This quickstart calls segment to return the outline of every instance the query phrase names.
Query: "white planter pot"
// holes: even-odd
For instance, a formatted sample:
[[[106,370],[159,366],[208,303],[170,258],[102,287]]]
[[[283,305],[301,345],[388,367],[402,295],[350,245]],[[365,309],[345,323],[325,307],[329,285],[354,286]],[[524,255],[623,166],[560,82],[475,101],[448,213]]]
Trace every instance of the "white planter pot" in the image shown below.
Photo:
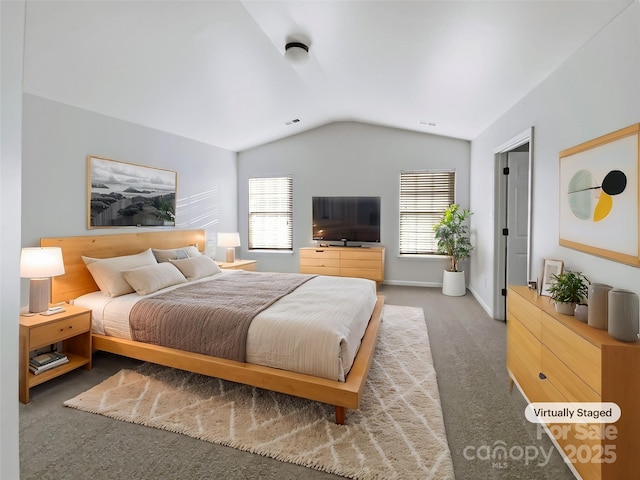
[[[466,294],[465,277],[464,271],[456,272],[445,270],[444,271],[442,293],[449,296],[463,296]]]
[[[555,308],[557,312],[562,314],[569,315],[574,315],[575,308],[576,304],[575,302],[571,303],[572,302],[555,302]]]

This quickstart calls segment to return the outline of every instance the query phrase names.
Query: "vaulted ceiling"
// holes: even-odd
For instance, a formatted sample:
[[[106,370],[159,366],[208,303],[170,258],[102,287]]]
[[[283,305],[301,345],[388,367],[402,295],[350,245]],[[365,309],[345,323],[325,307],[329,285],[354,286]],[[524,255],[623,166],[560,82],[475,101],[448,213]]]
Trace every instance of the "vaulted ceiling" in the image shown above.
[[[236,151],[242,150],[335,121],[352,120],[472,140],[544,79],[634,0],[508,1],[124,1],[27,1],[24,92]],[[292,40],[303,41],[309,44],[309,61],[302,65],[291,64],[283,55],[285,42]]]

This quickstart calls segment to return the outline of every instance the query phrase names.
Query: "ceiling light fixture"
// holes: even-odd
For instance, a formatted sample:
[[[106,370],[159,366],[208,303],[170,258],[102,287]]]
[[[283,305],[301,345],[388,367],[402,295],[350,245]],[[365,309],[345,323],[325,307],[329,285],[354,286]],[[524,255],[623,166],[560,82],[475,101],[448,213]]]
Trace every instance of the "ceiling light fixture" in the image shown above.
[[[291,62],[295,64],[300,64],[304,63],[308,60],[309,56],[309,48],[306,44],[299,42],[290,42],[285,45],[285,51],[284,56]]]

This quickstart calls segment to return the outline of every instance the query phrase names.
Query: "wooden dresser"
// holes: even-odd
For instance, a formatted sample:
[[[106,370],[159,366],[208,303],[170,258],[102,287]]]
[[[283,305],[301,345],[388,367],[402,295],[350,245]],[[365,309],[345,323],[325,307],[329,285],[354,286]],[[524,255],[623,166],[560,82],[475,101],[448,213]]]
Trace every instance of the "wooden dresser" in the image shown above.
[[[379,282],[384,281],[384,267],[385,251],[384,247],[305,247],[300,249],[300,273],[308,273],[337,276],[366,278]]]
[[[538,296],[534,290],[519,286],[509,288],[507,298],[507,334],[506,359],[508,372],[529,402],[614,402],[621,408],[621,418],[611,425],[599,424],[548,424],[549,430],[564,454],[583,479],[623,479],[640,478],[640,342],[630,343],[620,342],[608,335],[607,331],[593,328],[571,316],[558,314],[548,297]]]

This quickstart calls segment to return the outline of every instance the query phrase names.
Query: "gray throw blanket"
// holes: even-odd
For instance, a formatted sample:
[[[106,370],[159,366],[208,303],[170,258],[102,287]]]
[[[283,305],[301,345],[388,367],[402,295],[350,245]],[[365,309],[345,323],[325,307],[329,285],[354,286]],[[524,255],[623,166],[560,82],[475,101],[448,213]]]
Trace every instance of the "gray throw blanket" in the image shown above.
[[[137,341],[244,362],[248,329],[254,317],[278,300],[315,276],[303,274],[250,272],[238,271],[209,281],[187,285],[159,295],[138,301],[130,311],[130,326],[132,338]]]

